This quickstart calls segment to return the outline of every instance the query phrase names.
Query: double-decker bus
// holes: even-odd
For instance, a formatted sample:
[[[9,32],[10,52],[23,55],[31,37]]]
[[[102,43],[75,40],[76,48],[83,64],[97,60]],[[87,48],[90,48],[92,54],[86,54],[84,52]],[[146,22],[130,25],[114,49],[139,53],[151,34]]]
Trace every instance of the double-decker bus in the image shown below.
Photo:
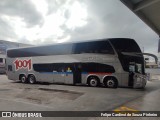
[[[62,83],[67,84],[74,84],[72,85],[81,84],[87,84],[90,86],[95,87],[101,85],[111,88],[116,88],[119,86],[138,88],[144,88],[146,84],[144,64],[144,58],[141,51],[139,46],[133,39],[123,38],[113,38],[109,39],[100,39],[89,41],[84,42],[68,43],[62,43],[51,45],[21,48],[15,49],[11,49],[7,50],[6,66],[8,79],[13,80],[19,80],[23,83],[29,83],[33,84],[37,82]]]

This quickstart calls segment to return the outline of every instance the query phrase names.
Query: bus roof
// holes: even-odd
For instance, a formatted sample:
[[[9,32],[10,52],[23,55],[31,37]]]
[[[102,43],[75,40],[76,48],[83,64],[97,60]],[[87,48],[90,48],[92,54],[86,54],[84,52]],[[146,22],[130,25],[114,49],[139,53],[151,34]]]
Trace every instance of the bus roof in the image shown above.
[[[81,40],[77,41],[73,41],[60,43],[48,44],[44,45],[30,46],[26,47],[12,48],[6,49],[9,50],[21,49],[28,48],[34,48],[41,47],[46,46],[44,47],[49,46],[60,45],[67,44],[80,43],[92,42],[105,41],[109,40],[110,41],[117,39],[118,40],[133,40],[135,39],[127,38],[105,38],[101,39],[95,39],[89,40],[79,41]]]

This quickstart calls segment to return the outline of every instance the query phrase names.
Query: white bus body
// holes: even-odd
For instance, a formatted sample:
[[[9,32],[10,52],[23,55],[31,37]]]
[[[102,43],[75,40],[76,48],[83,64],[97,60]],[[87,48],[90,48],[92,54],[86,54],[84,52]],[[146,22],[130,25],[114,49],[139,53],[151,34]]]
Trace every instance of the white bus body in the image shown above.
[[[11,49],[7,51],[7,56],[6,60],[7,72],[8,79],[15,80],[20,80],[24,83],[30,82],[28,83],[43,82],[55,83],[74,84],[87,84],[91,86],[97,86],[101,84],[107,87],[113,87],[115,88],[119,86],[138,88],[144,88],[146,84],[145,74],[144,69],[144,59],[139,47],[135,41],[131,39],[116,38],[114,39],[105,39],[87,42],[71,43],[66,43],[54,45],[42,46],[23,48],[15,49]],[[124,46],[121,46],[122,42],[125,42]]]

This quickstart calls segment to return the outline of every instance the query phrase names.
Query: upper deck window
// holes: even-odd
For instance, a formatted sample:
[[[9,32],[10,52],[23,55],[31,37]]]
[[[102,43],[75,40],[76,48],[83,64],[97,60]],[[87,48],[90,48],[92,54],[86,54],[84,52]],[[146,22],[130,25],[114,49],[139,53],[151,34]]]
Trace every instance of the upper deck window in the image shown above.
[[[104,40],[103,42],[102,40],[100,41],[83,42],[81,43],[68,43],[53,45],[43,46],[39,46],[24,48],[8,50],[7,52],[7,56],[12,58],[17,57],[26,57],[41,56],[58,55],[76,54],[87,53],[92,53],[109,54],[114,54],[114,49],[113,51],[112,47],[108,41],[109,40]]]
[[[88,42],[80,43],[76,43],[75,48],[74,54],[75,52],[75,54],[86,53],[94,53],[109,54],[114,54],[114,50],[113,50],[111,45],[110,45],[108,41],[97,41],[95,42]]]
[[[111,39],[110,41],[114,47],[117,52],[132,52],[141,53],[140,47],[138,45],[134,40],[130,39]]]

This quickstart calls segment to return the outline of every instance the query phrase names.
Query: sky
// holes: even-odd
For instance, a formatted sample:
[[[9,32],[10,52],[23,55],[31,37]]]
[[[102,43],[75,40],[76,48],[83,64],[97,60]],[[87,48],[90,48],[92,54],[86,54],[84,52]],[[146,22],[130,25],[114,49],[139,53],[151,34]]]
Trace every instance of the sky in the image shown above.
[[[58,43],[74,41],[82,41],[95,39],[108,38],[116,38],[120,37],[125,38],[132,38],[136,40],[140,47],[142,51],[156,54],[158,50],[158,35],[152,30],[142,21],[124,5],[118,0],[0,0],[0,40],[5,40],[14,42],[18,42],[28,44],[40,45]]]

